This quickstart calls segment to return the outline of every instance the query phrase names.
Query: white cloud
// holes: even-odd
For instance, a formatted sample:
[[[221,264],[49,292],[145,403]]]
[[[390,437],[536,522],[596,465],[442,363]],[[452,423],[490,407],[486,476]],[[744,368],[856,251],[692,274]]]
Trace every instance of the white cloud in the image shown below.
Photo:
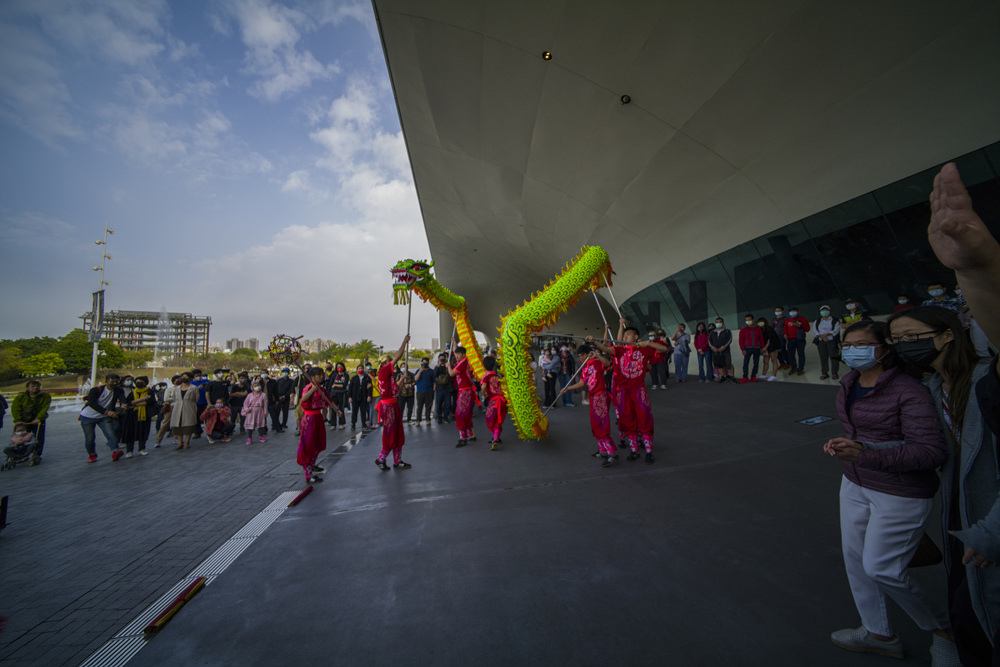
[[[5,242],[17,246],[22,246],[36,248],[44,248],[73,236],[77,231],[77,227],[58,219],[35,212],[22,212],[5,216],[0,226]]]
[[[340,71],[337,64],[321,64],[309,50],[298,51],[302,31],[314,30],[318,25],[304,13],[296,9],[265,0],[233,0],[223,5],[224,11],[238,26],[242,40],[247,50],[245,56],[245,72],[256,79],[249,89],[250,95],[270,101],[276,101],[310,86],[315,80],[329,78]],[[213,25],[219,30],[227,30],[221,17],[215,16]]]

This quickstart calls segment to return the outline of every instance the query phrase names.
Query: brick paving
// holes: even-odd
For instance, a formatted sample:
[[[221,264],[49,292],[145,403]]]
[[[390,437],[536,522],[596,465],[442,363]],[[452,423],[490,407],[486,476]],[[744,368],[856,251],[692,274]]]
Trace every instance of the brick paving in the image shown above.
[[[5,665],[77,665],[183,577],[284,491],[305,487],[300,468],[293,464],[297,439],[291,431],[268,434],[268,443],[246,446],[243,439],[209,445],[205,437],[192,441],[192,449],[174,452],[171,440],[148,455],[114,462],[99,430],[97,436],[98,463],[87,464],[82,432],[74,412],[54,414],[49,418],[43,465],[31,468],[24,464],[0,474],[0,496],[9,495],[8,527],[0,532],[0,615],[10,618],[0,636],[0,661]],[[328,453],[350,438],[350,430],[328,431]],[[0,434],[5,444],[12,430],[9,422]]]

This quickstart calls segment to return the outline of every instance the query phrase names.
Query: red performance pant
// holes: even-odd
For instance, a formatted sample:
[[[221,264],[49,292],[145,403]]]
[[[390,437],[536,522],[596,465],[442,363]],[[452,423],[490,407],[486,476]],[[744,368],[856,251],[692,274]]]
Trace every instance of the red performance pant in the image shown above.
[[[486,416],[487,426],[494,438],[498,438],[502,430],[502,425],[507,413],[507,402],[504,396],[498,395],[492,398],[489,403],[486,410]]]
[[[609,392],[603,391],[590,396],[590,420],[592,433],[598,442],[600,451],[609,455],[615,454],[615,446],[610,437],[611,426],[610,422],[611,396]]]
[[[648,393],[644,385],[638,387],[622,389],[622,404],[619,416],[619,429],[623,435],[627,437],[632,451],[638,451],[638,441],[640,434],[647,452],[652,452],[653,420]]]
[[[396,398],[381,399],[378,405],[382,423],[382,448],[380,459],[385,460],[389,452],[393,451],[394,463],[398,463],[401,459],[401,450],[405,441],[400,410]]]
[[[468,439],[473,437],[472,421],[473,407],[475,403],[475,389],[468,388],[459,390],[458,394],[455,418],[460,439]]]

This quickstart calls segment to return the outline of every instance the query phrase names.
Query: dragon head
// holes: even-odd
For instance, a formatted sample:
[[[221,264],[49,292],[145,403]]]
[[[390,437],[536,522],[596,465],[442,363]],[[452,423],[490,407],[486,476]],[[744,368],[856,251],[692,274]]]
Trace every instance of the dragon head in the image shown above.
[[[406,259],[398,262],[391,270],[394,281],[393,286],[394,291],[408,290],[418,283],[422,282],[426,279],[431,277],[430,270],[434,263],[433,261],[418,261],[410,259]]]

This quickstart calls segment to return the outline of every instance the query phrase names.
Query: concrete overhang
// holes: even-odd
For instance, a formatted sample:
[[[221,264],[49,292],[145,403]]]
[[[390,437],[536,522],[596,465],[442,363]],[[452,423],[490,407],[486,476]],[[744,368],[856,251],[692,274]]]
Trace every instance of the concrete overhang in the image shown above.
[[[980,1],[837,2],[773,0],[739,1],[373,0],[437,278],[469,302],[475,328],[493,335],[500,317],[541,287],[586,243],[605,247],[616,270],[615,295],[620,302],[655,281],[751,239],[1000,138],[1000,3]],[[598,312],[581,304],[565,321],[568,326],[593,328]]]

